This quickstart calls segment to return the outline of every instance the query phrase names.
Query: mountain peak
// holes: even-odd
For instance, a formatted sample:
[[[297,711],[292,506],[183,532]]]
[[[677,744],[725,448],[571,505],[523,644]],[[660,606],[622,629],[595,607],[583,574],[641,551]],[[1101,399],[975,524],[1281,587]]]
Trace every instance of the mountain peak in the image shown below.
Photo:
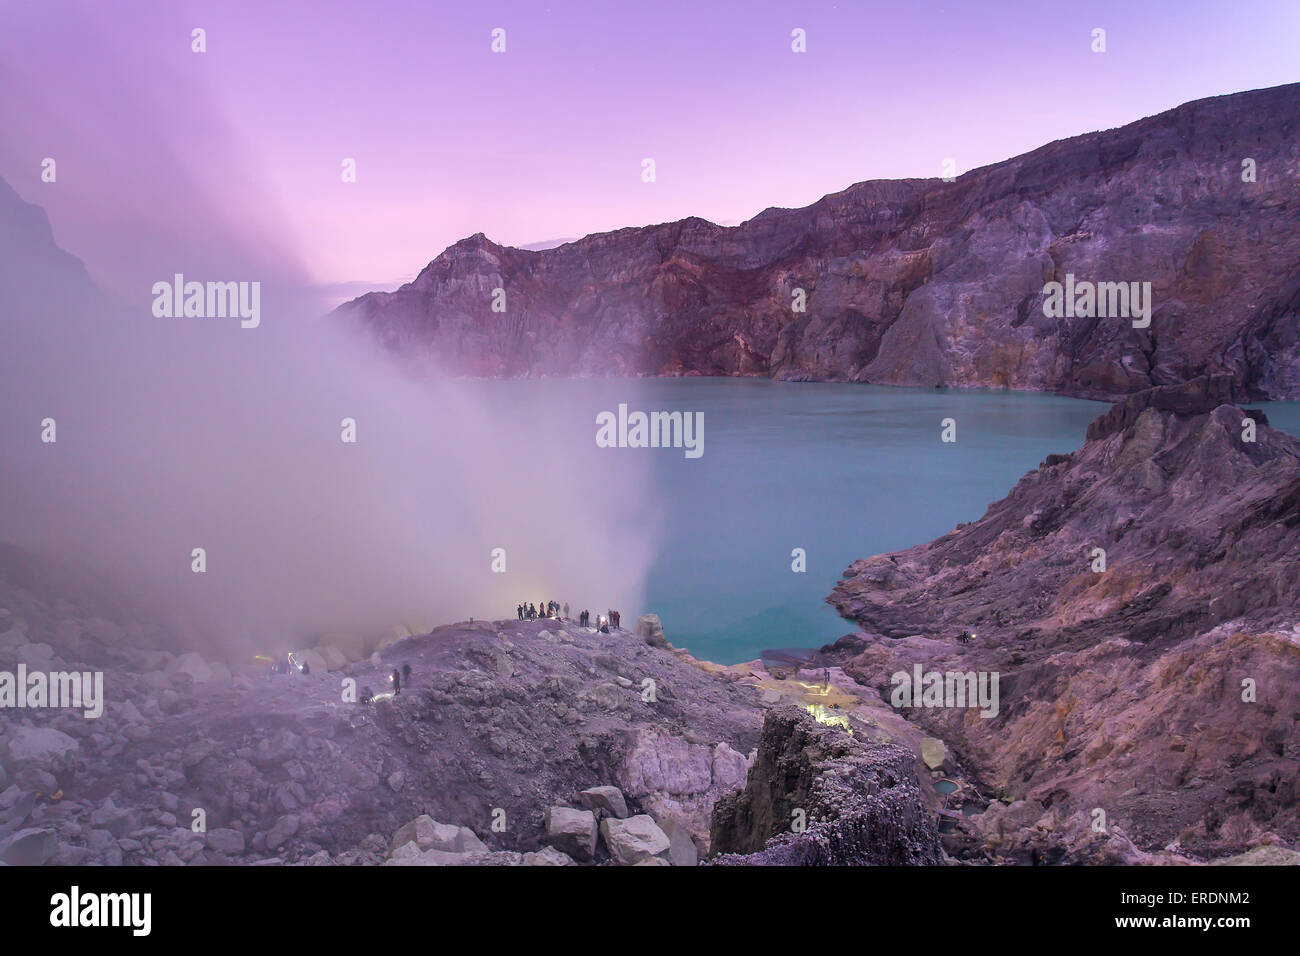
[[[1300,398],[1300,341],[1293,335],[1300,295],[1300,212],[1287,159],[1300,153],[1300,123],[1285,118],[1300,116],[1300,84],[1203,100],[1112,130],[1063,139],[1009,160],[966,172],[954,182],[931,179],[862,182],[801,209],[769,208],[737,227],[725,228],[698,217],[599,234],[555,249],[517,254],[477,233],[447,249],[414,287],[371,297],[350,311],[383,340],[441,358],[467,375],[761,375],[778,379],[859,382],[891,385],[1013,388],[1109,399],[1207,376],[1228,375],[1236,400]],[[1054,317],[1043,308],[1045,285],[1068,278],[1148,290],[1149,326],[1126,313]],[[495,319],[478,280],[486,264],[537,333],[524,344],[514,324]],[[1243,157],[1253,159],[1255,176],[1243,178]]]

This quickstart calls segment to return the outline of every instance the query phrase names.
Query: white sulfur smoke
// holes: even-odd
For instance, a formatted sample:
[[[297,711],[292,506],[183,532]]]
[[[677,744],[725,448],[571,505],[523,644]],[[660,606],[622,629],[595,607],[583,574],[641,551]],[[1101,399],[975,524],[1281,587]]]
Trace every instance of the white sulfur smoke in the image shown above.
[[[611,401],[568,383],[483,383],[433,376],[428,356],[394,357],[322,317],[331,304],[316,296],[273,200],[260,195],[255,161],[207,96],[184,76],[153,76],[132,86],[122,60],[105,51],[89,75],[114,76],[116,83],[53,99],[38,76],[9,75],[8,141],[1,144],[0,187],[0,540],[103,573],[114,591],[166,619],[167,640],[226,657],[305,644],[328,632],[370,641],[400,622],[417,627],[462,619],[511,616],[520,600],[636,611],[656,543],[653,498],[643,459],[595,448],[595,413]],[[239,318],[155,315],[153,283],[170,283],[178,272],[188,281],[260,283],[260,323],[244,329]],[[29,155],[36,140],[60,142],[60,180],[44,189]],[[58,237],[80,237],[90,251],[85,270],[57,246],[41,211],[18,196],[52,208]],[[634,385],[607,383],[616,401],[637,402]],[[356,421],[356,442],[343,442],[344,418]],[[206,571],[193,572],[195,548],[204,549]],[[45,419],[54,420],[55,442],[42,441]],[[505,574],[493,570],[496,548],[504,549]],[[412,249],[413,267],[438,250]],[[201,122],[173,123],[199,109]]]
[[[0,539],[105,572],[125,591],[164,611],[183,642],[235,651],[303,644],[326,632],[372,638],[391,626],[512,615],[517,602],[551,599],[635,610],[655,545],[648,476],[635,459],[595,447],[595,412],[605,400],[565,383],[494,383],[458,381],[427,373],[427,363],[402,363],[332,321],[316,318],[316,303],[263,286],[261,324],[247,329],[234,317],[155,317],[146,288],[133,308],[110,307],[70,286],[21,290],[23,278],[10,275],[0,370],[0,436],[6,465],[0,476]],[[194,572],[194,548],[203,548],[206,569]],[[42,441],[46,419],[53,421],[55,442]],[[61,279],[25,269],[47,284]]]

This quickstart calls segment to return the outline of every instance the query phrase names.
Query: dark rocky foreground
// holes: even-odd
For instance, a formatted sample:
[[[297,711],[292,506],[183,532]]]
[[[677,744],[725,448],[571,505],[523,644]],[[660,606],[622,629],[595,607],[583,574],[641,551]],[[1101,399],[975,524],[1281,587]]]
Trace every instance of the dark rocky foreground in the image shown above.
[[[7,711],[0,740],[0,856],[13,834],[27,832],[26,857],[60,863],[381,862],[396,831],[422,814],[449,827],[455,839],[422,838],[422,850],[507,852],[506,863],[551,842],[551,807],[582,804],[583,790],[611,784],[620,788],[627,805],[707,849],[709,808],[718,794],[743,783],[762,715],[754,693],[706,672],[679,654],[621,630],[607,635],[552,621],[465,622],[399,641],[351,665],[325,647],[305,675],[246,676],[197,657],[123,647],[123,635],[105,620],[80,621],[76,606],[38,604],[25,589],[11,589],[0,625],[0,668],[104,669],[107,707],[98,720],[71,711]],[[371,704],[343,700],[345,677],[382,695]],[[386,677],[404,662],[412,667],[411,685],[393,697]],[[206,813],[206,836],[191,831],[195,808]]]
[[[713,809],[711,843],[719,865],[906,865],[937,864],[943,861],[935,816],[925,804],[917,782],[914,753],[895,744],[864,745],[838,727],[818,723],[798,707],[784,705],[767,713],[757,755],[744,789],[723,795]]]
[[[1206,379],[1137,394],[1093,422],[1086,445],[1071,454],[1051,457],[978,520],[930,543],[854,563],[829,600],[864,629],[825,650],[825,660],[888,700],[893,673],[923,670],[1000,673],[1001,712],[986,720],[968,708],[918,707],[899,712],[944,743],[978,793],[994,798],[985,812],[954,819],[957,831],[947,842],[954,855],[1039,862],[1148,861],[1153,850],[1172,860],[1220,856],[1266,845],[1300,845],[1300,611],[1300,442],[1263,424],[1265,417],[1225,402],[1231,382]],[[1095,548],[1105,550],[1105,570],[1094,570]],[[976,634],[968,645],[955,640],[966,629]],[[1251,424],[1257,440],[1242,440]]]
[[[140,648],[140,627],[116,625],[68,599],[46,600],[26,586],[0,586],[0,671],[104,671],[105,709],[97,719],[73,709],[8,709],[0,726],[0,863],[207,865],[264,863],[438,865],[450,864],[529,865],[694,865],[710,852],[710,823],[717,798],[745,785],[766,707],[786,697],[759,689],[755,674],[705,665],[667,644],[654,616],[643,617],[636,634],[620,630],[605,634],[555,621],[468,622],[393,641],[363,660],[349,663],[332,645],[296,653],[308,671],[276,674],[263,661],[244,669],[186,654]],[[765,725],[763,755],[788,733],[794,749],[821,741],[800,758],[811,830],[795,840],[809,845],[804,862],[934,862],[933,813],[921,801],[908,751],[899,747],[869,749],[795,711]],[[893,791],[851,811],[817,783],[822,760],[833,774],[849,770]],[[871,823],[844,835],[827,856],[822,822],[842,818]],[[930,851],[874,850],[877,836],[896,831]],[[387,677],[406,663],[412,668],[410,683],[396,696]]]
[[[397,292],[366,294],[339,309],[404,357],[436,361],[455,374],[488,377],[602,375],[759,375],[782,379],[1030,389],[1106,399],[1219,372],[1228,375],[1235,400],[1300,398],[1300,83],[1197,101],[1117,129],[1073,137],[945,182],[938,179],[862,182],[802,209],[768,209],[738,227],[725,228],[698,218],[595,235],[537,253],[498,245],[479,233],[448,248]],[[1071,275],[1084,282],[1151,282],[1154,307],[1149,328],[1137,329],[1125,318],[1046,318],[1043,311],[1044,284]],[[505,290],[505,312],[491,311],[494,289]],[[1256,182],[1243,182],[1243,160],[1255,162]],[[792,311],[796,288],[807,295],[806,312]]]

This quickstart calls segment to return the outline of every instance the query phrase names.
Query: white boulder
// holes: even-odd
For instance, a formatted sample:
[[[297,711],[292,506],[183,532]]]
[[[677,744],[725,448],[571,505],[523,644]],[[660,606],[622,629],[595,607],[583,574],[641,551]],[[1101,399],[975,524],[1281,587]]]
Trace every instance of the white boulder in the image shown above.
[[[623,820],[608,818],[603,821],[600,829],[607,848],[616,862],[622,865],[635,865],[647,859],[660,856],[671,847],[671,840],[649,815],[642,814]]]

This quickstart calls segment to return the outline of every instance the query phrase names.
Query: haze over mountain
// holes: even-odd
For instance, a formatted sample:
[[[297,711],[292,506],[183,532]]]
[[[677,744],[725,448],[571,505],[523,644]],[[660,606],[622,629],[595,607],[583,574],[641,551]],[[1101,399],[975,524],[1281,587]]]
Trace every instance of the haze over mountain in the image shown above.
[[[427,628],[438,620],[490,615],[555,589],[567,597],[635,607],[654,546],[650,483],[634,461],[604,459],[598,473],[587,408],[560,394],[506,415],[466,385],[416,373],[349,331],[320,322],[321,307],[273,249],[258,263],[261,322],[245,329],[238,317],[155,315],[149,284],[124,284],[136,293],[118,301],[92,281],[81,261],[57,245],[47,215],[0,179],[0,607],[14,608],[10,584],[51,607],[58,598],[78,600],[82,618],[115,614],[128,641],[201,648],[212,658],[239,661],[251,653],[309,643],[330,632],[341,646],[368,647],[396,627]],[[200,231],[213,257],[200,257],[180,241],[170,257],[140,245],[134,271],[168,283],[180,271],[194,281],[229,278],[221,269],[246,246],[242,235],[211,223]],[[503,467],[501,447],[525,447],[544,429],[557,446],[579,449],[533,470]],[[52,640],[60,620],[35,604],[22,609],[34,640]],[[593,563],[587,558],[600,532],[618,536],[620,561]],[[193,567],[195,548],[205,552],[202,574]],[[343,437],[351,421],[356,441]],[[137,235],[124,226],[124,244]]]
[[[396,293],[370,293],[340,307],[336,314],[362,323],[387,347],[469,376],[612,375],[767,375],[778,379],[861,382],[906,386],[1007,387],[1106,399],[1207,374],[1228,374],[1242,399],[1300,398],[1300,199],[1300,83],[1200,100],[1114,130],[1078,136],[955,178],[862,182],[802,209],[768,209],[734,229],[695,219],[599,234],[538,253],[499,245],[480,233],[450,246]],[[1042,307],[1045,283],[1068,277],[1091,282],[1150,282],[1154,306],[1149,329],[1134,329],[1129,318],[1047,318]],[[505,290],[505,312],[492,310],[495,289]],[[791,308],[800,289],[806,293],[806,313]]]

